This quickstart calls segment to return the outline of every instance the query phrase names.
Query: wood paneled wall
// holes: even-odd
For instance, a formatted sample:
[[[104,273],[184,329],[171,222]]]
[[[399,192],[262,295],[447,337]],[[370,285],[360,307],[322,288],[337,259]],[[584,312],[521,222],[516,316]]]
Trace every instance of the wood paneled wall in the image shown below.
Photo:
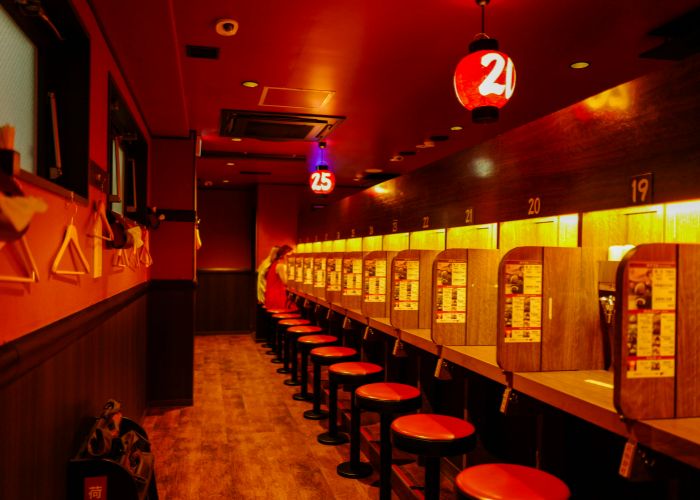
[[[3,431],[0,459],[0,498],[7,499],[38,500],[52,499],[59,500],[65,497],[66,462],[78,448],[94,418],[108,399],[113,398],[122,403],[124,414],[135,419],[140,419],[146,407],[147,333],[148,298],[145,285],[140,285],[71,316],[0,347],[0,427]]]
[[[410,173],[383,183],[383,195],[371,189],[343,199],[321,211],[300,213],[299,242],[323,240],[325,236],[343,238],[479,224],[631,206],[631,177],[649,172],[654,174],[653,203],[700,198],[700,183],[695,181],[700,158],[700,55],[668,65],[668,69],[615,87],[614,93],[626,99],[607,99],[604,94],[596,98],[595,104],[584,101],[525,125],[479,145],[447,157]]]
[[[197,271],[196,329],[197,333],[217,333],[248,332],[254,329],[254,319],[256,290],[256,273],[252,271],[220,270],[211,270],[201,269]]]

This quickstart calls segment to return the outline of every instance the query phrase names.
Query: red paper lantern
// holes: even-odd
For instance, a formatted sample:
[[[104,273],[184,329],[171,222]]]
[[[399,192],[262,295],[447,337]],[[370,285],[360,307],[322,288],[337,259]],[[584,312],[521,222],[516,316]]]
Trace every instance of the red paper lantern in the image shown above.
[[[327,165],[319,165],[316,171],[311,173],[309,180],[309,184],[312,191],[316,194],[330,194],[334,189],[336,181],[334,173],[329,171]]]
[[[476,122],[490,122],[498,120],[498,110],[506,104],[513,94],[516,81],[516,74],[513,62],[509,56],[497,50],[497,41],[493,39],[485,39],[473,43],[470,47],[471,52],[458,63],[454,77],[454,83],[455,91],[460,102],[463,106],[472,112],[472,119]]]

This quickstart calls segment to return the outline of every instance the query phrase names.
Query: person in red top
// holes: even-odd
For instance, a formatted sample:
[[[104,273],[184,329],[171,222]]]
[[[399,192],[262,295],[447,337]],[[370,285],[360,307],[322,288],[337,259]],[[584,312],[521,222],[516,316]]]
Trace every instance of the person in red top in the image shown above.
[[[284,256],[292,250],[290,246],[284,245],[279,248],[274,259],[267,272],[266,278],[265,299],[264,305],[268,309],[279,309],[286,308],[287,304],[286,285],[287,280],[286,271],[286,266],[284,260]]]

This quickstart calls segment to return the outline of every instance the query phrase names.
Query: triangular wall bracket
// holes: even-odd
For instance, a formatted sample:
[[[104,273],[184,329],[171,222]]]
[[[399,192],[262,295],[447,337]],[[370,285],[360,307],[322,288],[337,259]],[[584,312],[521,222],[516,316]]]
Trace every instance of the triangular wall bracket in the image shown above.
[[[26,273],[25,276],[4,275],[0,275],[0,282],[25,283],[33,283],[39,281],[39,273],[33,256],[25,236],[23,236],[18,240],[20,247],[19,255],[20,254],[22,264]],[[9,244],[14,244],[18,242],[12,242]]]

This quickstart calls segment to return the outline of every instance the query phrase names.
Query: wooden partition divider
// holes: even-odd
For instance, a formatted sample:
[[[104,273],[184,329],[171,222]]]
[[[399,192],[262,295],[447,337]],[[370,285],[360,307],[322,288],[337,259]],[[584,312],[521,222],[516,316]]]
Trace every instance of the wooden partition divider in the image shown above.
[[[390,251],[373,251],[366,254],[363,259],[363,284],[361,310],[363,315],[367,317],[384,318],[389,318],[390,298],[391,288],[390,284],[391,272],[391,265],[396,252]]]
[[[303,286],[304,272],[303,274],[304,264],[304,254],[297,254],[294,263],[294,287],[297,291],[301,291]]]
[[[287,254],[285,257],[286,266],[287,274],[287,287],[290,291],[296,289],[296,260],[297,256],[294,254]]]
[[[314,297],[325,300],[326,298],[326,265],[327,253],[315,253],[313,257],[313,284],[311,292],[310,292]]]
[[[360,251],[356,252],[345,252],[342,256],[342,279],[341,283],[342,289],[340,303],[344,308],[359,311],[362,307],[363,281],[363,252]]]
[[[548,371],[604,369],[603,335],[599,317],[596,284],[586,282],[582,268],[582,248],[540,247],[518,247],[506,253],[499,266],[497,362],[504,371]]]
[[[686,417],[700,417],[700,402],[697,394],[700,389],[700,339],[698,335],[698,321],[700,317],[700,290],[697,283],[700,278],[700,244],[642,244],[629,251],[618,267],[616,290],[617,312],[614,339],[614,371],[615,375],[614,402],[616,409],[624,416],[631,419]]]
[[[301,290],[309,294],[313,294],[314,278],[314,253],[309,253],[304,255],[303,262],[303,278],[301,284]]]
[[[431,307],[432,297],[432,264],[435,257],[439,252],[431,250],[404,250],[397,253],[392,260],[390,279],[391,294],[390,299],[390,320],[393,327],[400,329],[430,328],[432,313]]]
[[[498,250],[470,249],[449,249],[439,253],[435,258],[432,269],[432,326],[431,333],[432,339],[436,344],[453,346],[466,345],[496,345],[498,266],[500,254]]]
[[[332,304],[340,304],[342,295],[342,273],[343,253],[339,252],[335,252],[326,254],[326,262],[325,267],[326,281],[325,292],[327,301]]]

